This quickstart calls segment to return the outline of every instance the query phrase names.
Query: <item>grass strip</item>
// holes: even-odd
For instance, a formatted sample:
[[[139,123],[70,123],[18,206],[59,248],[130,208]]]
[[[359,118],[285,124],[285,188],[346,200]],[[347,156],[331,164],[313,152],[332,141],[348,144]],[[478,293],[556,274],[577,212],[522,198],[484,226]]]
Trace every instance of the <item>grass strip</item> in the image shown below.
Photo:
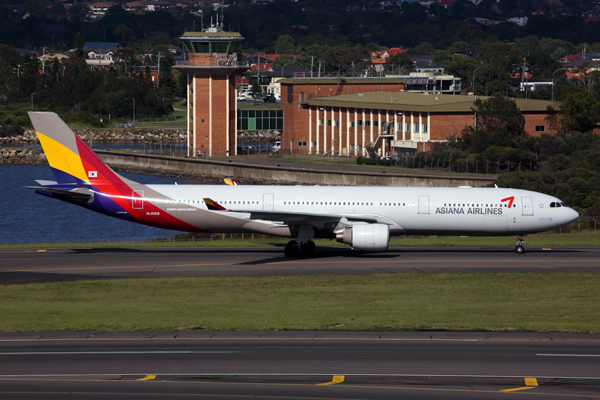
[[[319,275],[315,276],[156,278],[150,279],[88,280],[57,283],[2,285],[0,292],[0,330],[6,332],[27,331],[254,330],[347,330],[351,331],[444,329],[505,331],[516,330],[547,332],[600,333],[600,274],[590,273],[456,273],[450,274]]]
[[[137,242],[133,241],[105,242],[36,243],[30,244],[14,244],[0,245],[0,249],[45,248],[109,248],[132,247],[268,247],[272,246],[279,247],[283,246],[291,239],[256,235],[261,238],[253,241],[247,233],[243,239],[238,234],[231,238],[224,238],[218,236],[212,240],[176,240],[166,239],[162,241],[147,241]],[[503,246],[510,247],[515,246],[516,236],[501,237],[453,236],[409,236],[411,237],[391,238],[390,246],[406,247],[433,246]],[[581,230],[568,233],[561,233],[549,232],[526,236],[526,246],[600,246],[600,231]],[[334,240],[318,239],[314,241],[317,246],[344,246],[350,248],[345,244],[339,243]]]

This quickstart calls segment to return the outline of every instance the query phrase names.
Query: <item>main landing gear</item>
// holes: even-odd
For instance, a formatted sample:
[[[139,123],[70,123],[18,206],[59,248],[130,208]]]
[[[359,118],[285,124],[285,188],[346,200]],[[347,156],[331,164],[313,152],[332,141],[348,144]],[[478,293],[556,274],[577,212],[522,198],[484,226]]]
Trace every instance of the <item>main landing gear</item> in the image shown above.
[[[516,254],[521,254],[525,253],[525,249],[524,248],[523,243],[525,243],[524,237],[518,237],[517,240],[516,244],[515,249]]]
[[[309,256],[313,254],[316,246],[313,241],[309,240],[305,243],[300,243],[294,240],[288,242],[284,249],[284,253],[287,257],[300,256]]]

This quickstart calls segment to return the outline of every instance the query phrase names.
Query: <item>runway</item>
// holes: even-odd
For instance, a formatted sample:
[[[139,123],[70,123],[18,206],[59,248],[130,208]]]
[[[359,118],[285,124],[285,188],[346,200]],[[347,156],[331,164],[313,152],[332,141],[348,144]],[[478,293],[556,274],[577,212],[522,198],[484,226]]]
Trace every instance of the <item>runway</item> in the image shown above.
[[[538,398],[569,399],[575,398],[600,399],[600,335],[467,332],[218,332],[185,331],[181,332],[82,332],[60,333],[0,333],[0,399],[99,398],[133,399],[162,398],[240,399],[250,397],[270,399],[483,399],[510,396],[515,399]],[[0,250],[0,284],[67,281],[81,279],[114,279],[132,277],[221,276],[250,276],[332,274],[494,272],[597,272],[600,268],[600,248],[564,247],[547,250],[528,246],[527,253],[518,255],[508,248],[406,247],[390,249],[388,253],[360,254],[343,247],[324,247],[311,258],[285,258],[279,248],[153,248]]]
[[[61,281],[95,278],[156,277],[183,276],[260,276],[328,274],[419,273],[493,272],[532,272],[539,273],[562,272],[600,272],[600,247],[565,247],[546,249],[528,246],[526,254],[517,255],[511,248],[497,247],[395,247],[384,253],[358,253],[346,247],[319,247],[312,258],[286,258],[280,248],[264,248],[178,248],[48,249],[0,250],[0,284]]]
[[[321,399],[359,399],[418,398],[441,399],[490,398],[509,395],[518,399],[535,395],[563,399],[577,397],[600,398],[600,337],[594,335],[478,333],[419,333],[267,332],[147,332],[137,333],[0,334],[0,398],[64,398],[59,394],[76,393],[78,398],[95,398],[109,395],[113,398],[239,398],[243,397]]]

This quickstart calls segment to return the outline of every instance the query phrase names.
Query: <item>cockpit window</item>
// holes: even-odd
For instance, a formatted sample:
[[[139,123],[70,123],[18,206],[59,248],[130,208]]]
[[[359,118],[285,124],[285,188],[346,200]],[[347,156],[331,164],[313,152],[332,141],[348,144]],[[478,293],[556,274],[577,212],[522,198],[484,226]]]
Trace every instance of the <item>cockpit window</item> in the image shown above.
[[[560,203],[563,207],[567,207],[567,206],[564,202],[560,202]]]
[[[551,208],[555,208],[556,207],[556,203],[555,202],[551,202],[550,205]]]

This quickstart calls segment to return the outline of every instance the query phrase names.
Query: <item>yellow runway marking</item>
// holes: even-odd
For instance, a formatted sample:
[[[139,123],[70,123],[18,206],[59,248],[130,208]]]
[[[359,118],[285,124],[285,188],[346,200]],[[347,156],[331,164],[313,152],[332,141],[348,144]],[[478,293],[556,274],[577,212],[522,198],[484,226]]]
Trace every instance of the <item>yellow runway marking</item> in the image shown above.
[[[324,383],[316,384],[320,386],[337,384],[344,382],[345,376],[341,375],[334,375],[332,381]]]
[[[551,251],[551,248],[543,248],[543,251]]]
[[[535,378],[525,378],[525,382],[526,386],[517,388],[507,389],[501,390],[501,392],[510,392],[523,390],[532,389],[538,387],[537,379]]]
[[[37,250],[37,252],[45,252],[48,250]]]
[[[537,387],[538,385],[537,379],[535,378],[525,378],[525,382],[526,386],[528,386]]]
[[[395,386],[378,386],[380,385],[365,386],[345,385],[344,387],[365,389],[365,388],[389,391],[441,392],[459,393],[463,392],[471,394],[476,393],[498,393],[497,391],[471,388],[465,389],[435,388]],[[132,381],[122,380],[84,379],[50,379],[28,378],[0,378],[0,381],[39,381],[62,382],[109,382],[126,383]],[[227,385],[244,386],[305,386],[305,384],[283,383],[252,383],[230,382],[226,383],[220,382],[202,382],[204,385],[209,384],[217,386]],[[111,392],[76,392],[79,394],[97,394],[106,395],[110,394],[134,395],[163,396],[166,394],[160,393],[135,393],[129,392],[125,393]],[[0,391],[0,398],[5,394],[39,394],[40,392],[26,391]],[[568,397],[590,399],[600,399],[599,395],[579,394],[570,394]],[[183,397],[191,396],[202,397],[211,395],[200,393],[173,393],[171,394]],[[534,394],[548,397],[552,396],[565,397],[560,393],[545,393],[537,392]],[[200,382],[178,381],[180,385],[198,385]],[[62,394],[63,392],[41,392],[45,394]],[[245,395],[233,396],[236,397],[252,397]],[[284,398],[298,399],[298,397],[280,397]],[[64,392],[69,394],[73,394],[73,392]],[[331,398],[332,400],[337,398]]]
[[[143,378],[140,379],[136,379],[139,381],[143,381],[152,380],[156,378],[156,375],[147,375]]]

